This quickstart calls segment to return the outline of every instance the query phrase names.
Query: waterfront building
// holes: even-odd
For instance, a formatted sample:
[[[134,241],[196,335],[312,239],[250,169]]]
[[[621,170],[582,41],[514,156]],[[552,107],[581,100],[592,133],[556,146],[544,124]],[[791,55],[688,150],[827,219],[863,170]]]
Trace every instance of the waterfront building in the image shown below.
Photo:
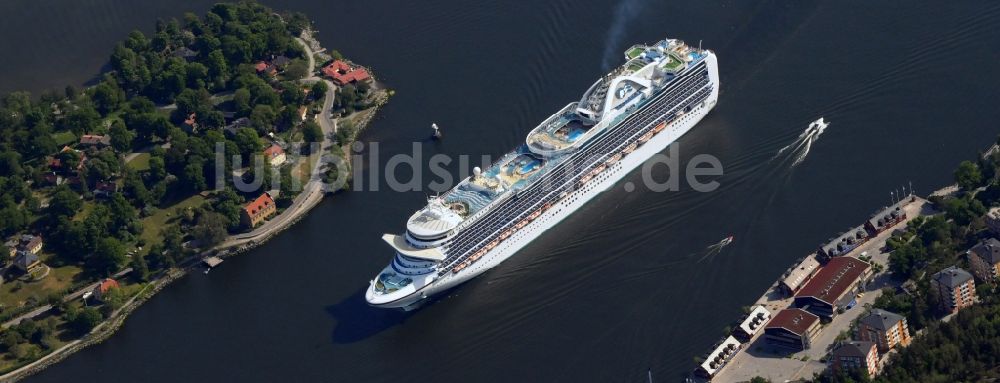
[[[897,224],[905,220],[907,216],[903,208],[912,201],[912,197],[905,198],[894,204],[878,212],[866,221],[864,225],[869,232],[873,236],[891,228]]]
[[[911,338],[906,320],[902,315],[879,309],[873,309],[867,314],[858,319],[857,338],[863,341],[873,342],[878,346],[878,350],[883,353],[897,347],[905,347],[910,344]]]
[[[801,309],[795,308],[790,308],[781,311],[776,314],[767,325],[764,330],[764,338],[766,343],[772,345],[797,350],[804,350],[811,346],[812,341],[819,332],[821,322],[819,317],[811,313]]]
[[[335,61],[324,67],[322,69],[323,74],[333,79],[334,83],[339,86],[343,86],[352,83],[369,81],[370,77],[365,68],[358,67],[354,67],[341,60],[335,60]]]
[[[994,238],[990,238],[981,242],[972,248],[966,253],[973,272],[978,277],[985,282],[996,283],[1000,272],[1000,241]]]
[[[856,293],[861,292],[869,276],[871,268],[867,262],[851,257],[844,256],[830,259],[828,263],[820,269],[812,279],[803,286],[795,296],[793,303],[794,307],[801,308],[826,319],[832,319],[841,310],[850,309],[856,302]]]
[[[874,377],[879,371],[878,354],[876,344],[872,342],[864,341],[849,341],[842,343],[833,350],[830,363],[832,367],[837,370],[844,371],[859,369],[867,371],[869,377]]]
[[[870,239],[869,233],[862,225],[849,230],[826,243],[820,247],[818,253],[824,260],[845,255]]]
[[[244,226],[252,228],[258,225],[258,224],[276,213],[276,207],[269,193],[265,192],[256,199],[245,206],[241,213],[241,219]]]
[[[107,292],[114,288],[121,288],[116,280],[109,278],[105,278],[96,286],[93,291],[93,295],[98,301],[102,301]]]
[[[762,305],[756,305],[747,316],[733,331],[733,336],[740,340],[742,342],[747,342],[764,327],[762,326],[771,319],[771,313]]]
[[[820,268],[820,264],[815,255],[809,255],[793,268],[786,273],[784,278],[779,283],[779,289],[789,296],[793,296],[801,287],[813,277]]]
[[[972,275],[963,269],[953,266],[951,266],[937,273],[932,276],[932,282],[941,298],[941,307],[945,312],[954,313],[964,308],[974,304],[976,298],[975,283]]]
[[[705,379],[712,379],[738,352],[743,345],[731,335],[713,349],[696,369],[694,374]]]

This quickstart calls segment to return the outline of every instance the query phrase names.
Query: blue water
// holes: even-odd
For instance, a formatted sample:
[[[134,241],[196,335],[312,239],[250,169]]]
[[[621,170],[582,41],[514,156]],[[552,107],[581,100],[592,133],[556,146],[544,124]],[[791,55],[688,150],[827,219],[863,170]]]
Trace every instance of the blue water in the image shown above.
[[[647,1],[610,47],[616,63],[632,43],[653,43],[668,35],[717,52],[722,90],[717,108],[679,142],[681,169],[695,154],[713,155],[725,166],[719,191],[659,193],[615,185],[513,257],[430,306],[407,315],[366,307],[364,287],[393,257],[380,234],[402,232],[406,218],[426,203],[427,192],[343,192],[327,199],[299,223],[263,245],[228,261],[208,275],[188,275],[140,306],[112,338],[74,354],[25,382],[428,382],[646,382],[649,369],[657,382],[678,382],[732,322],[796,260],[889,201],[889,192],[911,181],[919,194],[952,182],[952,170],[997,138],[1000,111],[994,100],[1000,86],[998,2],[882,1]],[[426,160],[435,154],[498,156],[523,143],[528,130],[582,94],[601,74],[605,37],[611,29],[618,1],[290,0],[270,4],[311,14],[324,44],[368,66],[397,93],[360,138],[380,142],[380,162],[360,164],[364,179],[396,154],[410,154],[416,141]],[[0,88],[61,89],[68,82],[81,83],[95,75],[118,40],[137,27],[151,35],[156,18],[181,17],[184,11],[202,12],[218,0],[164,0],[153,2],[114,0],[0,1],[0,52],[10,52],[0,75]],[[802,163],[789,173],[767,161],[820,115],[833,122]],[[741,239],[704,263],[687,257],[731,233]],[[442,141],[425,141],[431,121],[447,129]],[[664,181],[671,170],[654,166],[652,178]],[[635,172],[624,180],[642,186],[643,177]]]

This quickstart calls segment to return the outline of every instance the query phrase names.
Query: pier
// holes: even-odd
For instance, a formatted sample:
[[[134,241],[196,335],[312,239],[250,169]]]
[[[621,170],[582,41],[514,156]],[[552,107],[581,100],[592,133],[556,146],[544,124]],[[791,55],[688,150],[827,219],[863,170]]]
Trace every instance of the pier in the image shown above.
[[[696,377],[695,381],[732,382],[748,381],[758,376],[777,382],[807,379],[825,370],[828,366],[824,361],[841,333],[850,329],[852,322],[865,311],[864,305],[873,303],[885,287],[898,287],[903,281],[895,281],[887,274],[889,254],[885,249],[887,241],[895,231],[905,228],[909,221],[919,216],[925,216],[933,213],[927,200],[911,194],[901,201],[874,214],[861,226],[865,231],[864,239],[859,239],[854,228],[794,264],[785,272],[753,303],[754,313],[759,314],[761,309],[766,310],[770,319],[785,309],[800,307],[812,312],[816,307],[802,307],[802,292],[811,284],[826,284],[819,281],[824,268],[829,266],[832,259],[848,257],[875,265],[880,265],[881,270],[873,273],[869,267],[870,277],[860,276],[855,289],[836,286],[838,281],[836,277],[843,273],[826,272],[835,275],[829,285],[819,286],[824,294],[841,287],[845,295],[831,304],[833,309],[832,318],[825,318],[817,331],[802,335],[808,344],[804,349],[798,350],[773,344],[766,339],[766,329],[769,323],[763,323],[765,329],[740,339],[743,343],[739,350],[727,360],[725,364],[709,377]],[[854,236],[856,241],[836,254],[824,254],[824,250],[831,250],[830,244],[841,241],[846,236]],[[885,217],[892,217],[892,211],[897,211],[898,218],[887,222]],[[869,222],[875,222],[875,227],[867,227]],[[883,225],[877,225],[881,218]]]

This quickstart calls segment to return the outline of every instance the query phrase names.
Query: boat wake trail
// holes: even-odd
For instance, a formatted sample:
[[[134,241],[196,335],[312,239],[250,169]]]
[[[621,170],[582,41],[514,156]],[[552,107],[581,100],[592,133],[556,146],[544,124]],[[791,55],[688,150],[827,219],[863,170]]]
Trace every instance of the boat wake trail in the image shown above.
[[[708,246],[704,251],[701,256],[697,261],[697,263],[701,263],[703,261],[716,255],[720,254],[723,249],[730,244],[731,244],[734,238],[733,236],[729,236],[714,244]]]
[[[809,153],[812,145],[825,130],[829,123],[825,122],[822,117],[812,123],[791,143],[782,148],[771,158],[771,162],[777,160],[779,164],[783,164],[791,160],[791,164],[788,168],[793,168],[803,162]]]

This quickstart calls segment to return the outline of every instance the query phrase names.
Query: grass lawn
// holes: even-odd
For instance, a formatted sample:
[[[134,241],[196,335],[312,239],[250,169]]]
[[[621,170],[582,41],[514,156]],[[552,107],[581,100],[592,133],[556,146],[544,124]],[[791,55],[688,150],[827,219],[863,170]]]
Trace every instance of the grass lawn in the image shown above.
[[[318,153],[312,153],[307,157],[303,157],[298,163],[294,164],[295,168],[292,169],[291,175],[299,180],[301,185],[304,187],[309,180],[314,165],[320,158],[321,153],[317,152]]]
[[[140,237],[146,244],[145,249],[148,249],[153,243],[162,243],[162,237],[161,232],[168,224],[177,219],[179,211],[185,208],[199,206],[205,201],[205,198],[196,194],[167,207],[158,210],[152,215],[143,219],[142,222],[144,230]]]
[[[96,202],[92,201],[84,201],[80,210],[73,216],[72,220],[77,222],[82,221],[87,218],[96,206]]]
[[[144,171],[150,168],[149,161],[150,163],[151,153],[140,153],[127,163],[127,166],[131,169],[135,171]]]
[[[72,143],[76,143],[78,139],[73,133],[68,131],[63,131],[65,132],[60,132],[54,133],[50,136],[56,141],[57,146],[61,146],[68,145]]]
[[[31,297],[33,297],[40,302],[45,300],[50,293],[55,293],[64,294],[68,288],[81,281],[82,275],[82,270],[79,266],[71,265],[58,267],[52,267],[50,273],[46,277],[39,281],[23,282],[19,280],[8,281],[0,286],[0,301],[6,309],[16,308],[19,307]],[[44,255],[42,258],[47,259]]]

